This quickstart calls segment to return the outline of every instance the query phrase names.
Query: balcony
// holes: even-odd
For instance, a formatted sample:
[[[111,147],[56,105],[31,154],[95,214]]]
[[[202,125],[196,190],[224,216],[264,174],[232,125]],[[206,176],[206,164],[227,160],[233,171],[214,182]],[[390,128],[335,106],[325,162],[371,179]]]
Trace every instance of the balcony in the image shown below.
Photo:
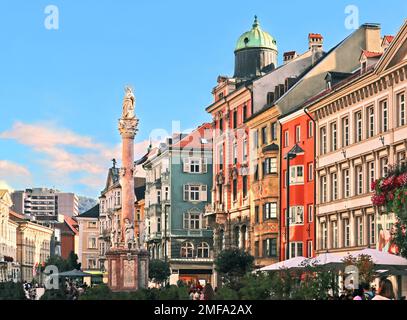
[[[157,204],[153,204],[149,206],[148,211],[148,212],[150,216],[155,215],[161,215],[162,211],[162,209],[161,204],[155,203]]]
[[[162,233],[160,232],[152,232],[154,233],[150,233],[148,236],[148,241],[161,240],[162,238]]]

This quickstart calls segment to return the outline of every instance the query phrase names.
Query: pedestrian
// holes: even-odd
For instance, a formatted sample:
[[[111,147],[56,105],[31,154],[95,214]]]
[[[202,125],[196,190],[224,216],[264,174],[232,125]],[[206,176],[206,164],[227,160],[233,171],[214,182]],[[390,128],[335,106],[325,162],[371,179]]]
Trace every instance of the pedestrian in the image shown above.
[[[372,300],[374,296],[374,294],[370,287],[371,286],[367,283],[362,283],[361,286],[363,290],[364,300]]]
[[[200,298],[200,291],[198,290],[196,290],[193,297],[193,300],[199,300]]]
[[[204,300],[213,300],[214,298],[214,291],[210,283],[207,283],[204,288],[203,291],[204,296]]]
[[[391,281],[387,279],[382,279],[379,284],[378,292],[374,298],[371,300],[394,300],[395,298],[395,296],[393,286]]]
[[[189,296],[190,300],[194,300],[194,295],[195,291],[192,289],[191,288]]]

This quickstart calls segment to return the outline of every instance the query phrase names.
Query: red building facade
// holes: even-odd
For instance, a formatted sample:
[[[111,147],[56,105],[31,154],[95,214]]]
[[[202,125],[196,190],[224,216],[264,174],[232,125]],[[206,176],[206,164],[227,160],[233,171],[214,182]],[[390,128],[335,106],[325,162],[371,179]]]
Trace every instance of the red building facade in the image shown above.
[[[313,121],[303,109],[301,109],[286,115],[280,116],[281,134],[281,171],[280,186],[281,194],[280,198],[281,208],[280,231],[280,260],[284,260],[298,256],[311,257],[315,255],[315,190],[314,186],[315,176],[314,172],[315,166],[315,154],[314,150],[315,140],[315,125]],[[286,253],[287,247],[286,241],[287,213],[287,156],[288,152],[296,155],[289,161],[290,184],[289,207],[289,257]]]

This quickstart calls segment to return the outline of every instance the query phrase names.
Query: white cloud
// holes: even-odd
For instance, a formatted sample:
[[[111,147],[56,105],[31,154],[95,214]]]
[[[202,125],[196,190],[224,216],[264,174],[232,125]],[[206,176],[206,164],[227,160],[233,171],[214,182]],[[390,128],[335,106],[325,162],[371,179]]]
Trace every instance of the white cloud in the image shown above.
[[[70,130],[60,127],[53,123],[44,123],[28,124],[21,122],[16,122],[11,129],[0,133],[0,138],[16,140],[20,144],[25,145],[31,148],[40,155],[36,161],[39,163],[49,179],[50,183],[63,187],[66,185],[82,184],[91,189],[99,192],[104,186],[104,179],[106,178],[107,170],[111,163],[111,159],[121,160],[121,144],[113,145],[109,145],[97,142],[92,138],[88,136],[80,135]],[[135,157],[141,157],[145,152],[150,142],[147,141],[135,143]]]
[[[10,161],[4,160],[0,160],[0,189],[4,189],[13,190],[13,186],[21,186],[27,183],[31,183],[32,176],[29,170],[25,167],[19,164]]]

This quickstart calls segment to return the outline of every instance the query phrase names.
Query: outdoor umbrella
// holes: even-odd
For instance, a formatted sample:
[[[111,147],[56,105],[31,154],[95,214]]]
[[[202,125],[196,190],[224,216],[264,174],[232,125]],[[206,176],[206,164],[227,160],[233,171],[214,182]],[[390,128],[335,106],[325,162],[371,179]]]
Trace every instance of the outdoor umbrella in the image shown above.
[[[262,268],[256,271],[278,271],[284,269],[293,269],[304,268],[306,264],[305,263],[308,259],[304,257],[301,256],[293,258],[287,260],[276,263]]]
[[[407,259],[404,258],[390,253],[381,251],[374,249],[367,248],[356,252],[352,254],[352,256],[369,255],[372,259],[373,263],[377,266],[382,267],[399,267],[405,269],[407,268]]]

